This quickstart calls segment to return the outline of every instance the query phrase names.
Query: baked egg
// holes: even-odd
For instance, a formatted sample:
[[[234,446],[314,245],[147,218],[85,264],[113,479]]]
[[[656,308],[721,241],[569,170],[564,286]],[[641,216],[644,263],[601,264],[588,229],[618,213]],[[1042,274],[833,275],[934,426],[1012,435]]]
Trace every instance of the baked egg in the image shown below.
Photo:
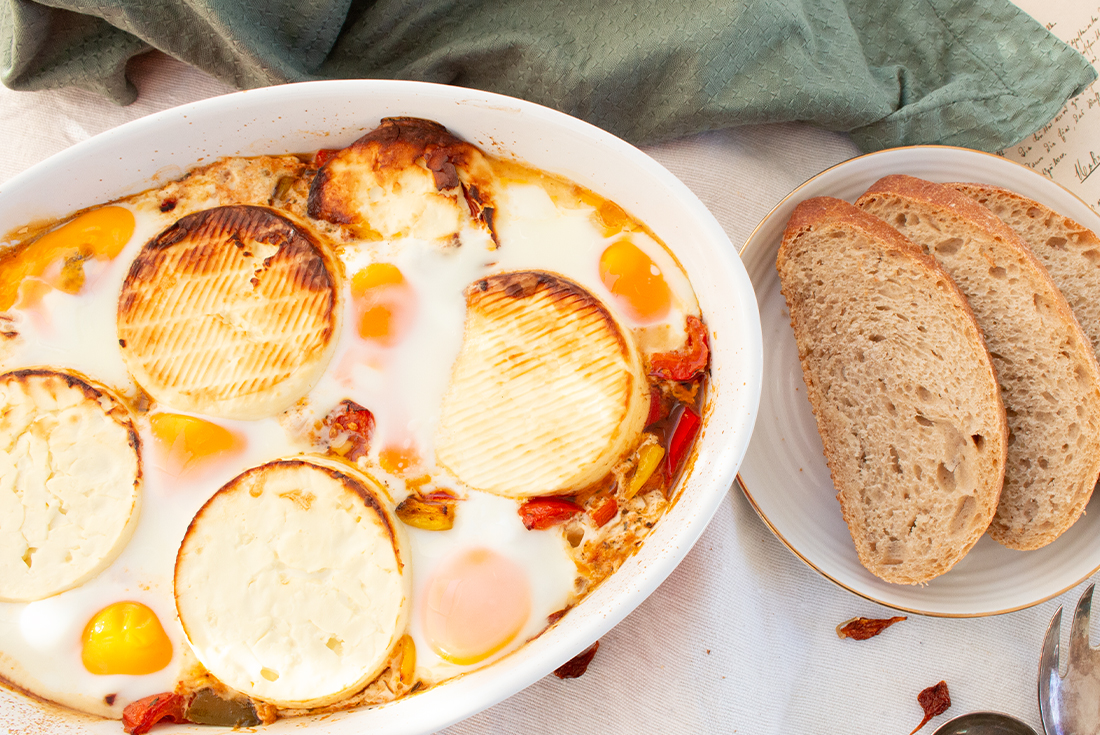
[[[567,611],[630,556],[675,497],[674,483],[695,436],[706,377],[706,334],[690,284],[676,260],[641,222],[594,193],[516,163],[491,158],[434,123],[400,118],[338,152],[220,160],[172,183],[86,212],[14,247],[0,262],[21,284],[6,312],[1,368],[15,371],[36,366],[88,376],[129,415],[141,474],[141,513],[102,566],[67,586],[0,603],[0,677],[37,696],[146,729],[160,716],[229,726],[257,724],[292,715],[385,703],[492,663],[556,624],[569,624]]]

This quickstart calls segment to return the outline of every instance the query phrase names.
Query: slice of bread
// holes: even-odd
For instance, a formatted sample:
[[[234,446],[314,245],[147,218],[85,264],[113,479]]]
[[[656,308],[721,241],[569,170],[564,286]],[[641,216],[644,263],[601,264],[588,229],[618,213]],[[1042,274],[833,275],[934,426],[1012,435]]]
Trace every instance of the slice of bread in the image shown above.
[[[967,195],[989,209],[1016,232],[1042,264],[1065,297],[1080,325],[1088,337],[1096,354],[1100,355],[1100,237],[1086,227],[1029,198],[996,186],[974,183],[952,183],[948,186]]]
[[[907,176],[895,175],[878,180],[856,203],[887,221],[937,259],[965,294],[981,326],[998,376],[1009,424],[1009,451],[1000,505],[988,533],[1009,549],[1035,549],[1052,542],[1082,514],[1100,473],[1100,371],[1088,339],[1056,285],[1025,244],[1004,222],[970,198],[942,185]]]
[[[825,197],[802,201],[789,220],[777,260],[781,289],[789,307],[804,377],[838,498],[862,565],[888,582],[918,584],[944,573],[964,556],[985,531],[996,509],[1005,465],[1007,429],[994,371],[972,312],[955,285],[930,257],[887,225],[846,202]]]

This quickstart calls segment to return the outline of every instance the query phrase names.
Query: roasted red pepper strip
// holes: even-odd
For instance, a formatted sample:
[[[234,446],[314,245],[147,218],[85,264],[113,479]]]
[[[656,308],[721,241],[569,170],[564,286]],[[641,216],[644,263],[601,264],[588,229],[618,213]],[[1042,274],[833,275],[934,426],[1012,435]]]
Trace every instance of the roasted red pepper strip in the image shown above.
[[[615,497],[609,496],[600,501],[597,501],[588,512],[589,515],[597,527],[602,527],[614,518],[618,510],[618,503]]]
[[[658,353],[651,356],[649,374],[660,379],[679,381],[688,381],[705,371],[709,358],[709,345],[705,326],[699,318],[690,314],[686,319],[687,342],[682,350],[666,353]]]
[[[161,722],[180,724],[189,722],[184,715],[186,704],[184,697],[174,693],[164,693],[154,695],[132,702],[124,708],[122,720],[125,732],[131,735],[141,735],[147,732],[154,726]]]
[[[662,398],[662,394],[659,388],[652,386],[650,390],[650,407],[646,422],[647,427],[666,417],[667,413]]]
[[[550,497],[542,497],[528,500],[521,505],[518,511],[524,525],[529,530],[543,530],[563,522],[584,511],[579,505],[572,501],[560,498]]]
[[[701,422],[700,417],[689,408],[685,407],[678,418],[675,428],[670,439],[666,456],[666,469],[670,478],[675,474],[698,431]]]
[[[313,160],[313,166],[319,168],[323,166],[339,152],[339,149],[320,149],[315,154]]]

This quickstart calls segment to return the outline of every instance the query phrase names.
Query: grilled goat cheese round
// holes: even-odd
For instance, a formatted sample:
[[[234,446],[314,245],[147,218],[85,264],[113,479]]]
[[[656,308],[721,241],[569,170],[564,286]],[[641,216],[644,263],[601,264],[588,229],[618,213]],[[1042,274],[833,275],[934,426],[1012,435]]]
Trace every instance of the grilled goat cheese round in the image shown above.
[[[600,479],[636,443],[649,411],[649,394],[642,361],[632,340],[595,296],[576,284],[554,274],[533,271],[505,273],[476,282],[467,291],[467,314],[463,341],[441,408],[436,440],[437,460],[467,485],[483,491],[515,497],[562,493],[580,489]]]
[[[404,570],[406,555],[398,527],[383,501],[384,491],[366,476],[325,461],[291,459],[272,462],[244,472],[221,488],[193,518],[177,555],[174,591],[179,618],[197,658],[220,682],[251,697],[282,707],[313,707],[330,704],[362,688],[382,671],[392,650],[405,631],[409,592]]]
[[[106,568],[126,545],[136,525],[140,501],[141,471],[138,439],[127,409],[107,392],[74,375],[46,370],[29,369],[0,374],[0,601],[31,601],[48,597],[85,582]]]
[[[320,169],[311,186],[308,204],[309,215],[317,219],[348,225],[361,236],[388,238],[406,236],[435,240],[454,238],[466,224],[474,224],[492,233],[495,181],[491,166],[478,148],[454,136],[443,126],[428,120],[401,117],[384,119],[379,127],[338,152]]]
[[[187,215],[142,247],[125,280],[118,306],[118,335],[123,358],[133,377],[154,399],[173,408],[231,419],[257,419],[279,413],[304,395],[320,377],[335,346],[339,308],[335,261],[301,225],[270,209],[254,206],[225,206]]]

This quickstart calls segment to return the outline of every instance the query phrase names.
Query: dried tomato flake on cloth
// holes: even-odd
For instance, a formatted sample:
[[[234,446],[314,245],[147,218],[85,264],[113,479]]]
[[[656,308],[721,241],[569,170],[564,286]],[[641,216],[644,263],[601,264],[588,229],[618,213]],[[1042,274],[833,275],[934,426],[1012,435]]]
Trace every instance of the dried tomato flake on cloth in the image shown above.
[[[925,717],[921,722],[909,735],[913,735],[921,729],[932,718],[946,711],[951,705],[950,695],[945,681],[941,681],[935,685],[922,690],[917,698],[925,713]]]
[[[584,674],[596,653],[599,647],[599,640],[587,649],[570,660],[554,671],[554,674],[561,679],[578,678]]]
[[[896,616],[886,619],[874,619],[859,617],[853,618],[837,626],[836,631],[840,638],[851,638],[855,640],[865,640],[878,635],[886,629],[896,623],[907,619],[907,616]]]

